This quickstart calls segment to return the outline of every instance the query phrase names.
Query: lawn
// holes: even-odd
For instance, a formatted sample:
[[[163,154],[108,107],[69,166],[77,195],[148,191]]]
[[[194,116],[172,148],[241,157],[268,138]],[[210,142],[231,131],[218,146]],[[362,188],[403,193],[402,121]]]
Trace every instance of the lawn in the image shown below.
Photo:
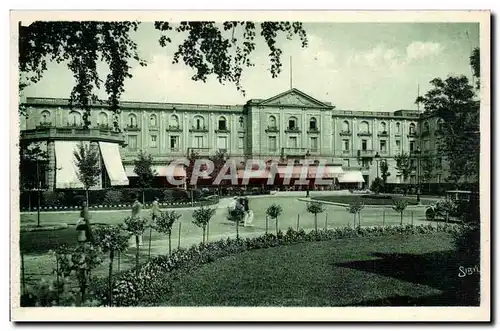
[[[175,281],[172,293],[159,305],[164,306],[385,306],[454,306],[478,304],[477,285],[479,281],[479,276],[458,277],[459,267],[467,264],[467,259],[458,256],[453,249],[450,236],[446,234],[345,239],[333,241],[309,243],[246,252],[216,261],[186,275]]]
[[[347,205],[353,202],[358,201],[362,201],[365,205],[369,205],[380,206],[385,205],[389,206],[393,204],[394,200],[403,199],[407,200],[410,205],[417,205],[416,199],[411,197],[400,197],[402,196],[395,197],[384,195],[375,195],[372,194],[368,195],[342,195],[322,196],[314,197],[315,200],[333,202]],[[421,202],[423,204],[429,204],[432,202],[422,199]]]

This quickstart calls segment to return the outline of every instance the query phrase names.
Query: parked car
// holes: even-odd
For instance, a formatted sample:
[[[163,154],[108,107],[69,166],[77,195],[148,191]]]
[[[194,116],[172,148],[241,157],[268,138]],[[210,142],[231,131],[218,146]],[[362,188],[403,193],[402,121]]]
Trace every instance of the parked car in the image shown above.
[[[462,215],[466,208],[468,208],[471,200],[472,193],[471,191],[451,190],[446,192],[446,197],[433,205],[429,206],[426,210],[425,214],[427,221],[454,221],[452,222],[460,221],[460,216]]]

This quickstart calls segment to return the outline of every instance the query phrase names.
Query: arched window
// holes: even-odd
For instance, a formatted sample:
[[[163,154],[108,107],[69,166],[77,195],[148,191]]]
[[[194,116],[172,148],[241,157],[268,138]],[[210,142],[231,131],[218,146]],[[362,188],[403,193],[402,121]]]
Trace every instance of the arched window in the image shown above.
[[[362,121],[359,126],[360,133],[369,133],[369,123],[366,121]]]
[[[242,129],[244,128],[244,119],[243,117],[239,117],[239,128]]]
[[[170,128],[179,128],[179,118],[176,114],[172,114],[170,117],[170,119],[169,124]]]
[[[156,127],[157,125],[157,118],[156,114],[151,114],[150,117],[150,126],[152,127]]]
[[[69,125],[72,126],[80,126],[81,124],[81,115],[79,112],[73,111],[69,113]]]
[[[220,116],[222,117],[219,117],[218,122],[218,130],[226,130],[228,129],[227,125],[227,121],[225,117],[224,116]]]
[[[103,126],[108,126],[108,115],[104,112],[102,112],[99,114],[98,125]]]
[[[288,129],[293,130],[293,129],[297,129],[298,127],[298,123],[297,118],[292,116],[292,117],[289,118],[288,123]]]
[[[428,122],[426,120],[424,123],[424,132],[429,132],[430,130],[430,126]]]
[[[51,116],[49,111],[47,110],[45,110],[41,112],[41,124],[50,124],[51,122]]]
[[[269,117],[269,127],[275,128],[276,126],[277,128],[276,121],[276,117],[272,115],[270,116]]]
[[[135,114],[130,114],[128,117],[128,126],[131,127],[137,127],[137,118]]]
[[[401,125],[398,121],[395,125],[396,129],[396,134],[400,134],[401,132]]]
[[[205,128],[204,119],[202,116],[195,116],[193,120],[193,127],[198,130],[200,130]]]
[[[379,129],[380,133],[387,133],[387,127],[385,122],[380,122],[379,127]]]
[[[414,123],[410,123],[409,128],[409,134],[412,135],[416,134],[415,125]]]
[[[309,121],[309,129],[312,130],[317,130],[317,121],[315,117],[311,117]]]
[[[342,126],[342,132],[350,132],[350,126],[348,121],[343,121]]]
[[[444,120],[441,118],[440,117],[437,121],[437,130],[438,132],[442,132],[444,125]]]

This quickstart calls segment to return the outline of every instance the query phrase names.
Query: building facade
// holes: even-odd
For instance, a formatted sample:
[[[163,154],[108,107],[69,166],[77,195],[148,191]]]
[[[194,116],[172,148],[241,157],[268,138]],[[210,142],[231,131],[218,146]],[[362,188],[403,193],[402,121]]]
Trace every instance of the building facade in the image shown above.
[[[21,140],[32,141],[46,141],[51,155],[54,140],[68,140],[73,139],[110,142],[118,144],[120,157],[127,176],[133,176],[133,161],[141,149],[151,154],[156,164],[164,165],[175,159],[187,156],[192,150],[202,156],[214,155],[219,149],[226,152],[229,157],[241,161],[247,158],[257,158],[267,160],[300,159],[305,157],[324,160],[332,164],[341,164],[344,170],[360,170],[367,186],[379,173],[379,162],[387,162],[391,174],[387,182],[404,183],[396,168],[395,156],[403,152],[413,155],[418,150],[422,151],[419,155],[434,155],[436,148],[436,134],[441,122],[436,118],[420,116],[417,111],[403,110],[384,112],[338,110],[331,103],[321,101],[295,88],[268,99],[253,99],[242,105],[185,104],[173,103],[125,102],[120,103],[121,112],[118,118],[121,133],[111,131],[113,115],[104,105],[96,104],[92,106],[90,130],[82,130],[83,111],[69,109],[68,100],[48,98],[26,98],[26,116],[20,117]],[[442,182],[445,177],[444,162],[439,159],[431,177],[430,182]],[[416,183],[417,172],[413,172],[408,181]],[[48,175],[49,188],[54,180]]]

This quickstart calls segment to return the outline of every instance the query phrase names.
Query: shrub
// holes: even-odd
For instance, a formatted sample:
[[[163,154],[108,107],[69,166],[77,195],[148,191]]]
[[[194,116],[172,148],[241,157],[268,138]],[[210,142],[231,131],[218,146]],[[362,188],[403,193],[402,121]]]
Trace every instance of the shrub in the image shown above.
[[[403,214],[408,205],[408,201],[405,199],[398,199],[394,200],[392,208],[396,211],[400,213],[400,224],[402,227],[403,223]]]
[[[64,198],[64,193],[60,192],[52,191],[44,191],[42,194],[43,200],[43,204],[47,206],[59,206],[63,200]]]
[[[376,177],[373,181],[371,185],[370,190],[376,193],[382,192],[384,189],[384,183],[383,181],[380,177]]]
[[[120,203],[122,200],[122,192],[115,190],[108,190],[110,191],[106,191],[104,199],[105,204],[111,205],[115,205]]]
[[[210,220],[213,216],[214,215],[216,210],[211,208],[202,206],[202,207],[196,209],[193,213],[193,218],[192,223],[199,227],[201,227],[203,232],[203,237],[202,242],[206,242],[205,241],[206,228]]]

